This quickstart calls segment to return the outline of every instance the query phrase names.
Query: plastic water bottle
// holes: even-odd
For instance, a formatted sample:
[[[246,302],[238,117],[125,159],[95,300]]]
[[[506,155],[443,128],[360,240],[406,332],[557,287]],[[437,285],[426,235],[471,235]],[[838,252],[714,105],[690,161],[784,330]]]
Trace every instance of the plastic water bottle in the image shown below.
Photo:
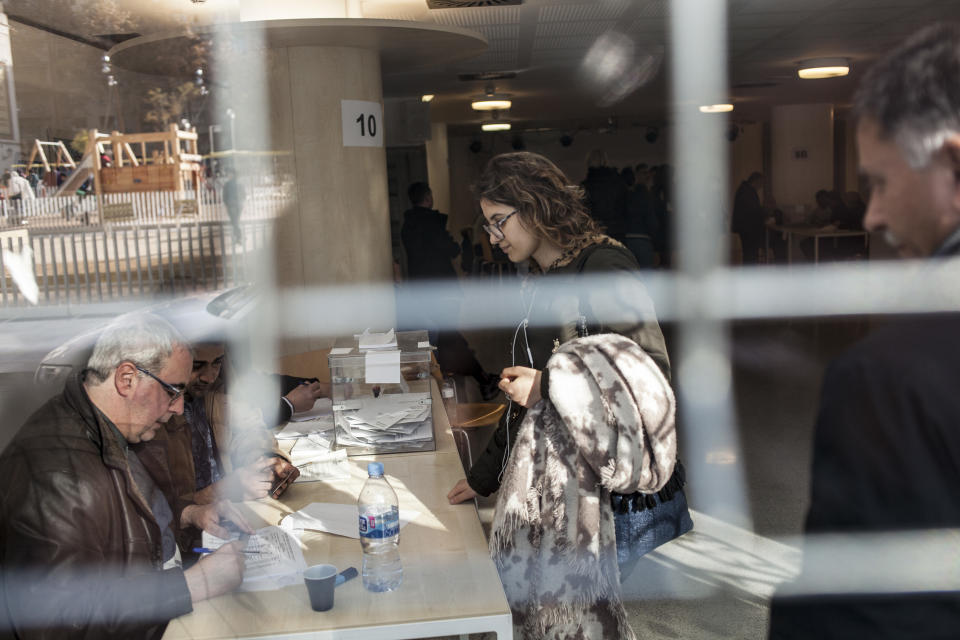
[[[367,590],[378,592],[390,591],[399,587],[402,581],[402,568],[399,550],[399,513],[398,500],[395,492],[383,476],[383,465],[379,462],[370,462],[368,466],[368,478],[360,493],[358,501],[360,538],[363,553],[362,570],[362,583]]]

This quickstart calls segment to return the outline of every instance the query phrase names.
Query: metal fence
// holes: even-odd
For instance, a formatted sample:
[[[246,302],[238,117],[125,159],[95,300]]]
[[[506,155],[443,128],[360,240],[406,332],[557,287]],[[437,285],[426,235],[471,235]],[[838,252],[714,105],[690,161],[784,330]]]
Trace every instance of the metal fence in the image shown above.
[[[73,195],[57,197],[41,197],[28,200],[0,200],[0,229],[24,227],[31,229],[72,229],[102,225],[100,214],[103,205],[129,204],[133,211],[133,219],[111,223],[121,227],[130,227],[177,222],[193,222],[224,221],[229,220],[222,196],[222,187],[218,186],[199,191],[172,192],[166,191],[93,195]],[[292,202],[293,190],[290,185],[251,185],[245,188],[242,218],[249,220],[263,220],[275,218]]]
[[[39,304],[58,304],[102,301],[167,293],[183,293],[221,288],[248,281],[254,275],[248,263],[251,254],[270,245],[273,225],[272,220],[246,220],[242,223],[243,235],[241,243],[234,242],[230,224],[221,222],[195,222],[191,224],[166,224],[122,226],[61,232],[5,234],[0,243],[0,307],[29,305],[2,256],[11,252],[21,257],[33,255],[29,262],[39,289]]]

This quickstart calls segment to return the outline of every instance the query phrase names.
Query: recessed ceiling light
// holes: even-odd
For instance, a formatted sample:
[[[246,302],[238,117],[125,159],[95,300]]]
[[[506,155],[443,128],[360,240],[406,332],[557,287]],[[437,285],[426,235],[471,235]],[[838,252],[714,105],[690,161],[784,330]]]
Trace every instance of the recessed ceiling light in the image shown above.
[[[471,109],[480,111],[501,110],[510,109],[512,102],[511,100],[499,98],[484,98],[484,99],[473,101],[471,104]]]
[[[702,113],[725,113],[730,112],[734,110],[734,104],[725,103],[727,104],[722,104],[704,105],[699,107],[699,111]]]
[[[435,94],[426,94],[421,96],[421,101],[425,103],[429,103],[430,102],[435,98]]]
[[[802,61],[798,74],[801,79],[817,79],[846,76],[849,72],[849,60],[846,58],[821,58]]]
[[[482,130],[486,132],[501,131],[506,131],[511,129],[511,124],[507,122],[493,122],[489,123],[485,123],[481,125]]]

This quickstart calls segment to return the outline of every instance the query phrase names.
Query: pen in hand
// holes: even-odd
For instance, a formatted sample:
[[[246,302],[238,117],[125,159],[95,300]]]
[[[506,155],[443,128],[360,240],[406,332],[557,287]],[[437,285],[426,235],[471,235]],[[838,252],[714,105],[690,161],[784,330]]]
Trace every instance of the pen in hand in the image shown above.
[[[191,550],[195,553],[201,554],[205,554],[214,553],[218,549],[212,549],[204,547],[195,547]],[[239,551],[241,553],[259,555],[260,553],[259,551],[249,550],[244,549]]]

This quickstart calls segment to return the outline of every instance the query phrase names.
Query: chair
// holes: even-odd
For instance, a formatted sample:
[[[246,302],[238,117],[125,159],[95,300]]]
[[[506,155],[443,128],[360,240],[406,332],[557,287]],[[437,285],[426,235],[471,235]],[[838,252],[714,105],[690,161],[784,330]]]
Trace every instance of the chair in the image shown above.
[[[449,416],[452,433],[457,440],[462,439],[463,445],[458,447],[462,453],[465,449],[467,456],[467,463],[466,468],[472,467],[473,461],[470,441],[468,430],[486,427],[495,427],[506,409],[506,405],[497,403],[463,403],[457,405],[455,416]]]

